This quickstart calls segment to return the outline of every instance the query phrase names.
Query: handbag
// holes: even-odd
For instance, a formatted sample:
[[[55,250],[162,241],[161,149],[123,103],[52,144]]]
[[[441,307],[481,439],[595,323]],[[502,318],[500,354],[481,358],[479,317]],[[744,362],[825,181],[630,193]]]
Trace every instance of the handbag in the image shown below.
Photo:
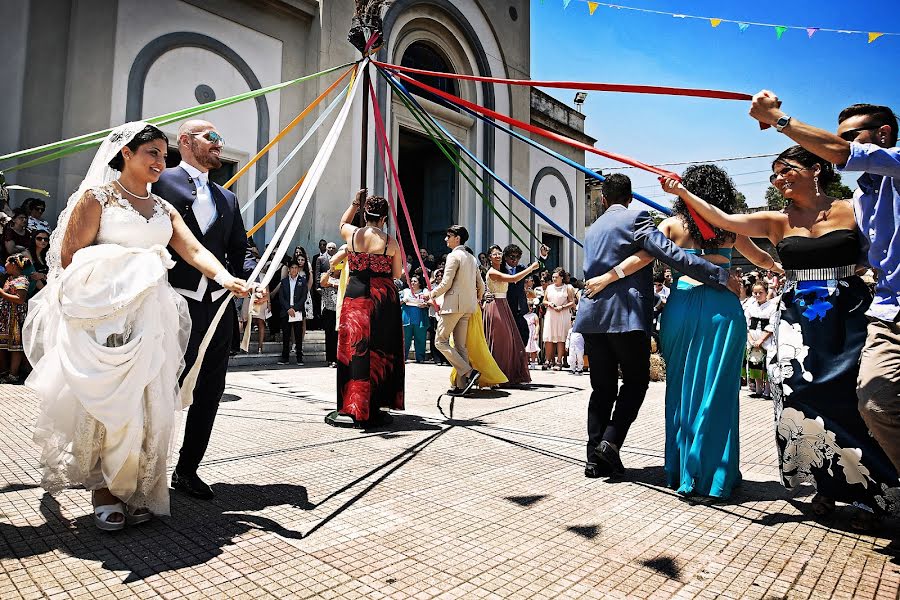
[[[312,294],[308,293],[305,301],[304,308],[305,320],[311,320],[313,317],[313,308],[312,297],[311,299]]]

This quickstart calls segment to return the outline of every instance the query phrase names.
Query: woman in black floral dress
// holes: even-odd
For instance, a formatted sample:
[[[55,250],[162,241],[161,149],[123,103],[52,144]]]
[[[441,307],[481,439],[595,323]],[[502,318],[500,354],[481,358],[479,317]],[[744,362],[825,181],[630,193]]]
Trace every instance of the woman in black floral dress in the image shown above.
[[[341,311],[337,353],[337,410],[325,417],[328,424],[363,427],[379,425],[391,421],[387,409],[403,410],[404,406],[404,340],[399,295],[394,280],[402,275],[402,263],[399,245],[383,231],[387,219],[388,205],[384,197],[372,196],[366,199],[363,215],[366,225],[358,228],[350,224],[367,193],[364,188],[358,192],[350,207],[345,212],[340,223],[341,234],[347,243],[349,276]]]

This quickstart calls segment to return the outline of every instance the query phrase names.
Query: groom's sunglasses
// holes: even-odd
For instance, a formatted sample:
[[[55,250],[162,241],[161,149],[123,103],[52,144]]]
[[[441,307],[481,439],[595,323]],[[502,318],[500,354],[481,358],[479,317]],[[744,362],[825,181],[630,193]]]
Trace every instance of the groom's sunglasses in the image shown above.
[[[214,131],[204,132],[192,133],[189,135],[202,137],[211,143],[219,145],[225,147],[225,140],[218,132]]]

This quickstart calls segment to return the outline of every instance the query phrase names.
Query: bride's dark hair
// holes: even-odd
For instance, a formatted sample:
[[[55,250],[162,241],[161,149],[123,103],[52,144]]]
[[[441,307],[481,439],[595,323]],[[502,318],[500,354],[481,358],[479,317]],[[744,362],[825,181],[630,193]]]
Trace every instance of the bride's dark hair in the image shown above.
[[[160,139],[164,140],[168,146],[169,141],[167,136],[159,129],[152,125],[148,125],[135,135],[126,145],[132,152],[136,152],[141,145]],[[124,159],[120,150],[116,155],[108,164],[110,168],[118,171],[122,171],[124,167]]]

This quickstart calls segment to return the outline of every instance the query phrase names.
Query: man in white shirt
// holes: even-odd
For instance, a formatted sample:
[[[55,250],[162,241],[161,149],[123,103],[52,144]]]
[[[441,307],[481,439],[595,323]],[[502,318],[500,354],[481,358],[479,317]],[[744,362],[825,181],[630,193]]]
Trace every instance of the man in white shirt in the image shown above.
[[[182,160],[178,167],[165,170],[151,190],[175,207],[198,240],[234,275],[241,277],[247,245],[247,239],[236,196],[209,179],[209,172],[220,167],[224,140],[213,124],[200,120],[189,120],[179,128],[177,141]],[[220,399],[224,390],[229,353],[236,316],[234,303],[230,303],[217,327],[204,357],[185,425],[185,435],[178,462],[172,477],[172,487],[199,498],[210,499],[214,496],[212,489],[196,473],[207,448]],[[227,292],[218,281],[209,279],[170,250],[176,265],[169,271],[169,281],[174,288],[187,299],[192,322],[190,338],[185,358],[185,374],[190,370],[197,357],[199,346]]]

